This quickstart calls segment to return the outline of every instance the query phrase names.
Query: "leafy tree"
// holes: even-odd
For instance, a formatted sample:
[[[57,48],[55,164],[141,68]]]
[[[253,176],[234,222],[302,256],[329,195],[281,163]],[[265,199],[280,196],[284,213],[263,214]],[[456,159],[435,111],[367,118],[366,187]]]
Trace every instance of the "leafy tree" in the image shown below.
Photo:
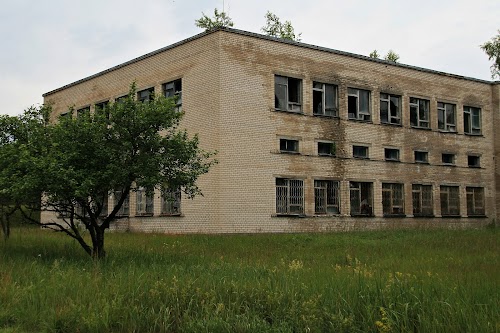
[[[376,49],[372,51],[369,55],[370,58],[378,58],[381,56],[378,53],[378,52]]]
[[[262,32],[269,36],[300,42],[301,41],[300,37],[301,33],[295,35],[294,29],[290,21],[281,22],[278,16],[274,14],[269,11],[265,14],[266,21],[266,25],[260,29]]]
[[[393,51],[394,50],[389,50],[387,54],[384,58],[385,60],[390,61],[397,63],[400,57],[400,56]]]
[[[500,80],[500,31],[499,29],[496,36],[495,36],[489,41],[480,46],[483,51],[488,55],[489,59],[494,61],[490,68],[492,77],[494,80],[496,76]]]
[[[202,193],[196,184],[197,177],[208,171],[215,162],[211,157],[213,153],[200,150],[197,136],[190,139],[186,132],[177,129],[182,113],[175,111],[175,103],[172,99],[158,96],[147,102],[135,101],[135,88],[133,84],[126,99],[112,104],[105,110],[91,115],[86,113],[73,118],[71,109],[68,117],[60,117],[56,122],[50,106],[32,107],[19,117],[4,117],[0,142],[0,193],[18,203],[27,198],[39,197],[39,203],[30,205],[40,210],[54,212],[61,218],[42,222],[23,213],[30,222],[65,234],[75,239],[89,255],[95,258],[105,257],[104,239],[106,230],[117,217],[118,212],[129,194],[142,186],[152,192],[154,188],[181,187],[189,198]],[[121,190],[109,211],[105,209],[109,194],[114,190]],[[90,238],[84,237],[85,229]]]
[[[205,29],[207,31],[223,27],[233,27],[233,23],[231,18],[223,11],[220,13],[216,7],[214,10],[214,14],[213,19],[209,17],[202,12],[202,18],[195,20],[195,24],[197,27]]]

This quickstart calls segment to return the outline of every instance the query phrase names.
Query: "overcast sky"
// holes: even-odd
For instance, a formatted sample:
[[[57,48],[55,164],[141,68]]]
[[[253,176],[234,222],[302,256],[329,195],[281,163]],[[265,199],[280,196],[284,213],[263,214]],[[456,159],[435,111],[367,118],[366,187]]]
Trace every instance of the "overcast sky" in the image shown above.
[[[301,32],[303,42],[339,50],[366,55],[376,48],[383,56],[390,48],[399,54],[402,63],[490,81],[489,62],[479,45],[492,38],[500,27],[500,0],[418,0],[338,1],[318,0],[312,1],[282,0],[199,0],[1,0],[0,13],[0,30],[3,36],[0,55],[0,99],[2,103],[0,114],[18,114],[31,105],[42,103],[42,94],[67,84],[194,35],[202,31],[194,25],[194,20],[200,17],[202,12],[212,14],[215,7],[222,9],[223,5],[235,24],[234,28],[259,33],[265,22],[264,15],[268,9],[283,20],[290,20],[297,32]]]

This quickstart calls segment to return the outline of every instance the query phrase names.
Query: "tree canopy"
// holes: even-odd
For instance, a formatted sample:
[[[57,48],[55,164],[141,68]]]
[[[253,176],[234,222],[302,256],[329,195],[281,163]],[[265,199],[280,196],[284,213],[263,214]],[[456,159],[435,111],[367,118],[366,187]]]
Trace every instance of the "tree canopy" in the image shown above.
[[[492,37],[490,41],[487,42],[480,46],[483,51],[488,55],[489,59],[494,61],[490,68],[491,70],[491,75],[492,79],[496,78],[500,79],[500,30],[498,30],[496,36]]]
[[[127,97],[91,114],[87,112],[76,116],[71,109],[67,115],[56,119],[50,106],[32,107],[18,117],[1,116],[0,121],[0,194],[15,202],[25,202],[26,198],[39,198],[31,205],[41,210],[55,212],[60,218],[41,222],[30,218],[33,223],[64,233],[77,240],[88,254],[96,258],[105,257],[104,232],[117,217],[118,212],[129,194],[141,187],[151,191],[155,188],[161,189],[182,187],[185,194],[191,198],[201,193],[196,183],[197,178],[208,171],[215,162],[212,158],[213,153],[200,150],[198,137],[189,138],[187,132],[177,128],[183,113],[176,111],[174,99],[157,96],[146,102],[135,100],[136,88],[133,84]],[[114,201],[113,206],[107,209],[108,196],[118,190],[120,194]],[[89,244],[84,236],[84,229],[91,236]]]
[[[197,27],[205,29],[207,31],[223,27],[233,27],[233,23],[231,18],[223,11],[219,12],[217,8],[214,9],[214,16],[211,18],[206,15],[202,12],[202,17],[194,21]]]
[[[266,25],[260,29],[262,32],[269,36],[300,42],[301,33],[296,35],[293,27],[290,21],[281,22],[279,17],[268,10],[265,15],[266,21]]]

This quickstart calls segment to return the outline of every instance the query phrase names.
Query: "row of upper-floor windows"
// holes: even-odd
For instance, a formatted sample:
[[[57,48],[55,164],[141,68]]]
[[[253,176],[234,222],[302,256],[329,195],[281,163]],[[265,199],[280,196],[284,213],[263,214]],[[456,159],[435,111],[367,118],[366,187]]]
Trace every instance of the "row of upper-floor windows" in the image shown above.
[[[302,79],[275,75],[275,109],[281,111],[295,112],[299,113],[303,112]],[[338,85],[319,82],[312,82],[312,110],[313,115],[321,116],[340,117]],[[373,117],[371,98],[371,91],[352,87],[347,87],[347,119],[371,122]],[[402,126],[402,95],[381,92],[379,98],[379,105],[380,123]],[[426,129],[431,129],[430,120],[431,122],[430,99],[410,96],[408,103],[410,126],[415,128]],[[457,133],[457,104],[441,101],[436,102],[438,131]],[[482,134],[481,115],[481,109],[477,107],[464,105],[462,112],[464,134],[477,135]]]
[[[279,138],[279,152],[283,153],[300,154],[300,141],[296,139],[286,138]],[[335,142],[329,141],[317,141],[317,155],[335,157],[337,156],[337,150]],[[353,144],[352,147],[352,156],[341,156],[344,158],[370,159],[370,145]],[[402,162],[400,149],[391,147],[392,148],[384,148],[384,160],[394,162]],[[424,150],[413,150],[413,159],[406,162],[409,162],[429,164],[429,152]],[[453,166],[457,164],[457,155],[454,153],[446,152],[442,152],[440,162],[436,164]],[[480,160],[481,156],[478,154],[467,154],[467,167],[477,168],[481,167]]]
[[[348,194],[347,192],[349,206],[348,211],[342,211],[341,202],[341,181],[318,179],[314,179],[314,215],[329,215],[348,214],[352,216],[374,216],[374,207],[373,182],[348,181]],[[305,215],[304,184],[304,179],[282,178],[276,178],[276,215]],[[405,185],[401,183],[389,183],[382,183],[381,203],[383,216],[405,216]],[[435,216],[433,193],[433,185],[416,183],[407,186],[411,191],[411,209],[413,216]],[[439,190],[440,216],[460,216],[460,186],[440,185]],[[467,216],[485,216],[485,199],[483,187],[465,186]]]

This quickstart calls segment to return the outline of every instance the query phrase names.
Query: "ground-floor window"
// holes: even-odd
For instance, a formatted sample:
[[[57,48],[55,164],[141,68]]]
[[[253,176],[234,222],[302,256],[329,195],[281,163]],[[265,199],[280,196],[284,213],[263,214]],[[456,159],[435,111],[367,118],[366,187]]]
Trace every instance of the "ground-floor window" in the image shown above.
[[[383,214],[387,216],[394,215],[400,215],[404,214],[404,188],[403,184],[393,183],[382,183],[382,196]]]
[[[148,193],[145,188],[142,187],[137,190],[136,195],[136,214],[139,215],[153,215],[154,211],[154,192],[152,191]]]
[[[485,188],[479,187],[466,187],[467,203],[467,212],[468,216],[481,216],[485,215],[484,189]]]
[[[446,186],[442,185],[440,188],[441,213],[442,216],[456,216],[460,215],[460,207],[459,190],[459,186]]]
[[[413,214],[415,216],[433,216],[433,204],[432,185],[412,184],[412,192]]]
[[[350,182],[350,212],[352,216],[369,216],[373,215],[373,183],[369,182]]]
[[[127,195],[122,205],[116,214],[116,216],[129,216],[129,195]],[[118,203],[122,195],[123,191],[121,190],[115,190],[114,193],[114,205],[115,207]]]
[[[181,191],[180,187],[175,188],[171,188],[167,187],[167,188],[162,189],[161,212],[162,215],[179,215],[181,212]]]
[[[339,182],[330,180],[315,180],[314,183],[315,205],[315,214],[340,214],[339,203]]]
[[[295,179],[280,178],[276,178],[276,214],[304,214],[304,199],[303,180]]]

